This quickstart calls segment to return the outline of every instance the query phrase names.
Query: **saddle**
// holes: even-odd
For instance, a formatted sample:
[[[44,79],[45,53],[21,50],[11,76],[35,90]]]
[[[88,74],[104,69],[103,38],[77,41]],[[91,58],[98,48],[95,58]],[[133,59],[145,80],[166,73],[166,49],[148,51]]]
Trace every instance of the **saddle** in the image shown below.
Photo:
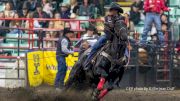
[[[108,46],[112,43],[109,42],[107,43],[100,49],[98,51],[93,57],[93,60],[92,58],[91,62],[94,66],[96,62],[98,56],[100,55],[106,58],[111,62],[111,66],[110,71],[112,71],[114,69],[115,65],[125,65],[126,64],[128,59],[126,58],[128,57],[124,56],[118,59],[113,59],[111,55],[110,55],[104,51],[107,47],[110,47]]]
[[[97,62],[95,62],[98,56],[101,55],[102,51],[103,52],[108,46],[109,48],[110,42],[107,42],[103,47],[98,50],[96,54],[95,53],[92,59],[91,62],[93,65]]]

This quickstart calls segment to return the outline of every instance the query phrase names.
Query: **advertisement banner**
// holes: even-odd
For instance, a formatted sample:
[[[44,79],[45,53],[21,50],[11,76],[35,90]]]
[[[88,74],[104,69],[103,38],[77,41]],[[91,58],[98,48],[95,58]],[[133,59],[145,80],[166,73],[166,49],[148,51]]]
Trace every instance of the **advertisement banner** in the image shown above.
[[[54,85],[54,82],[56,77],[57,69],[57,64],[58,66],[56,59],[56,52],[54,51],[36,51],[32,52],[29,52],[27,53],[28,73],[29,82],[30,86],[38,86],[42,84],[43,83],[49,84],[50,85]],[[78,61],[78,54],[76,51],[73,55],[69,55],[66,59],[67,67],[68,67],[65,79],[65,83],[67,81],[71,68],[72,68],[76,61]],[[35,64],[37,63],[37,59],[33,59],[35,58],[34,57],[36,58],[38,54],[39,58],[40,56],[38,63],[39,61],[39,65]],[[35,73],[34,74],[35,70],[37,73],[37,69],[39,74]]]
[[[42,52],[44,53],[44,69],[43,67],[44,71],[43,69],[44,74],[43,79],[45,84],[46,83],[50,85],[54,85],[54,81],[56,76],[57,70],[57,65],[56,56],[56,52],[52,51],[46,51]]]
[[[43,56],[43,52],[41,51],[35,51],[33,52],[28,52],[27,55],[27,63],[28,75],[29,85],[34,87],[35,86],[40,86],[38,85],[42,84],[43,80],[43,66],[44,68],[43,62],[44,64],[43,60],[44,62]]]

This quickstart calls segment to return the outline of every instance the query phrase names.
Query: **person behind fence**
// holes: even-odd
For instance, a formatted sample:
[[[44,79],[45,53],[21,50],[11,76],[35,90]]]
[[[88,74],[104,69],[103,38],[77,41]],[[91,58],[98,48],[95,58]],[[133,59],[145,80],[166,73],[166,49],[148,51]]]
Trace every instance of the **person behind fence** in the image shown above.
[[[60,6],[60,14],[62,19],[69,19],[70,18],[70,14],[69,5],[66,3],[62,3]]]
[[[144,9],[146,13],[145,24],[142,36],[142,40],[140,41],[141,45],[145,45],[146,44],[148,32],[151,30],[152,25],[153,21],[155,25],[157,30],[157,33],[160,45],[164,47],[166,46],[164,40],[165,42],[164,38],[161,28],[161,21],[160,17],[162,12],[165,11],[170,11],[170,9],[169,8],[165,6],[165,1],[163,0],[145,0],[144,3]]]
[[[73,52],[70,48],[71,44],[70,46],[70,39],[73,35],[73,34],[72,30],[71,32],[69,28],[65,28],[64,31],[63,36],[59,38],[59,40],[57,42],[56,58],[57,59],[58,67],[58,71],[56,75],[55,84],[56,89],[58,90],[62,90],[64,87],[64,79],[66,74],[67,68],[65,58],[69,55],[67,54],[72,54]]]
[[[94,55],[107,41],[108,40],[112,40],[112,34],[110,33],[114,32],[114,30],[113,26],[116,20],[118,23],[118,21],[126,23],[124,21],[124,17],[118,13],[123,13],[123,9],[120,6],[120,5],[114,2],[112,3],[111,4],[109,11],[109,15],[105,17],[105,27],[106,27],[104,31],[105,33],[105,35],[101,36],[95,44],[96,45],[92,46],[92,49],[86,60],[84,64],[84,69],[87,70],[92,67],[91,61]]]
[[[95,27],[91,26],[88,26],[90,27],[85,30],[87,30],[86,34],[84,34],[81,38],[76,44],[75,46],[81,45],[80,46],[80,48],[79,57],[81,54],[82,53],[86,50],[91,47],[96,43],[99,36],[97,35],[97,31]]]

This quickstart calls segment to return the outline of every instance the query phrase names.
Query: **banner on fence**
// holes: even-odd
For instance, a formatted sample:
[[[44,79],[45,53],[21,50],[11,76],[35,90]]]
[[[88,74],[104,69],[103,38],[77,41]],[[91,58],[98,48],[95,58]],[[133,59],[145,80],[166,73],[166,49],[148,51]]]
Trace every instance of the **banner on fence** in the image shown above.
[[[32,52],[28,52],[27,55],[27,59],[28,73],[29,85],[32,86],[38,86],[42,84],[43,83],[49,84],[50,85],[54,85],[54,81],[56,76],[57,70],[57,64],[58,66],[56,59],[56,52],[54,51],[34,51]],[[68,68],[66,75],[65,81],[67,80],[71,69],[75,63],[78,59],[78,53],[74,53],[74,55],[69,55],[66,59],[67,66]]]

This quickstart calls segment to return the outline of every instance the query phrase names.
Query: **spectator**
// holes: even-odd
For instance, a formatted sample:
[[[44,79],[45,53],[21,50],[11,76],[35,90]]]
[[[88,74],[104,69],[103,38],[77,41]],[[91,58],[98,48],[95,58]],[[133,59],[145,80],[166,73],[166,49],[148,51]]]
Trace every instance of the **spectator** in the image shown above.
[[[162,31],[164,35],[165,33],[166,31],[167,33],[168,28],[167,24],[162,24]]]
[[[172,25],[170,24],[172,23],[168,23],[168,19],[167,15],[163,14],[161,16],[162,29],[163,34],[164,33],[168,30],[168,26]]]
[[[164,0],[155,0],[152,2],[149,1],[151,0],[145,0],[144,5],[144,9],[146,13],[145,24],[145,25],[142,36],[141,44],[145,45],[144,44],[146,43],[147,37],[148,32],[151,30],[152,24],[154,21],[157,31],[158,38],[161,45],[162,46],[166,46],[164,40],[165,42],[164,38],[161,28],[161,21],[160,16],[161,10],[165,11],[169,11],[170,9],[164,5]]]
[[[64,19],[69,19],[70,18],[70,14],[69,5],[65,3],[63,3],[60,8],[62,8],[60,10],[61,18]]]
[[[77,30],[82,29],[80,25],[80,29],[79,27],[79,22],[77,21],[70,21],[71,30]],[[74,14],[71,14],[70,18],[72,19],[76,19],[77,15],[76,17],[76,14],[72,13]]]
[[[77,0],[70,0],[70,12],[72,17],[72,14],[76,14],[77,15],[79,7]]]
[[[48,39],[52,38],[52,37],[54,33],[54,31],[46,31],[46,39]],[[53,45],[52,41],[47,40],[46,42],[45,40],[46,46],[47,47],[52,47]],[[51,22],[50,20],[48,28],[50,29],[54,28],[54,24],[52,20]]]
[[[75,46],[78,46],[80,44],[81,45],[80,48],[80,54],[84,52],[86,50],[88,49],[86,48],[92,47],[96,42],[98,38],[98,35],[96,33],[96,28],[95,28],[92,26],[91,26],[87,29],[87,33],[82,36],[80,40],[79,40]]]
[[[124,13],[125,23],[127,24],[127,28],[130,29],[130,26],[129,15],[128,13]]]
[[[26,6],[28,9],[28,11],[35,11],[36,9],[37,0],[29,0],[25,2],[24,2],[23,6]]]
[[[63,21],[57,20],[59,21],[54,21],[54,28],[55,28],[58,29],[56,28],[60,29],[64,29],[64,21]],[[56,12],[54,15],[55,20],[56,19],[60,19],[61,17],[59,12]]]
[[[10,27],[20,27],[21,25],[21,21],[19,20],[13,20],[12,22],[11,20]],[[17,12],[15,13],[13,18],[15,19],[20,18],[19,14]]]
[[[0,18],[5,18],[4,12],[2,10],[0,13]],[[4,26],[5,22],[4,20],[0,20],[0,26]]]
[[[51,3],[46,0],[42,0],[43,7],[43,11],[47,13],[49,17],[50,15],[51,19],[53,16],[53,12],[52,14],[53,9]]]
[[[18,20],[14,20],[10,22],[10,26],[8,27],[13,28],[17,28],[21,27],[22,22],[21,24],[22,21]],[[18,34],[22,33],[22,30],[16,29],[10,29],[10,34],[15,34],[20,33]],[[20,18],[18,13],[17,12],[15,13],[13,18],[18,19],[16,18]]]
[[[29,29],[29,20],[26,20],[24,24],[25,28]],[[27,16],[25,17],[28,18],[33,18],[33,12],[28,12]],[[26,30],[25,29],[25,33],[28,33],[30,31]]]
[[[23,18],[26,18],[28,13],[28,9],[25,5],[20,12],[20,16]]]
[[[48,2],[49,4],[48,0],[40,0],[40,2],[42,5],[43,8]]]
[[[102,32],[104,29],[104,24],[105,23],[101,22],[104,21],[104,17],[101,17],[97,18],[103,20],[101,21],[96,22],[96,27],[98,31]]]
[[[140,17],[141,14],[140,14],[138,6],[134,5],[133,5],[131,9],[129,17],[130,23],[130,30],[134,30],[134,26],[138,25],[138,24],[140,21],[141,20]]]
[[[71,29],[71,27],[70,22],[65,22],[65,26],[63,27]]]
[[[55,35],[58,33],[55,31],[47,31],[46,34],[46,39],[55,38]],[[46,47],[54,47],[55,45],[54,41],[46,41]],[[54,24],[56,24],[52,21],[50,21],[49,24],[48,28],[51,29],[55,28],[54,27]]]
[[[64,1],[62,0],[54,0],[51,2],[53,7],[54,11],[59,11],[59,5]]]
[[[151,41],[155,41],[154,42],[158,40],[157,35],[155,34],[153,35],[151,35]]]
[[[56,89],[59,90],[59,86],[60,87],[61,92],[63,88],[64,90],[64,79],[66,74],[67,68],[65,58],[69,55],[67,54],[71,54],[74,52],[70,50],[70,39],[73,35],[73,32],[66,28],[64,30],[63,36],[58,40],[57,45],[56,57],[58,65],[58,71],[56,75],[55,84]]]
[[[17,12],[21,11],[23,6],[22,5],[24,4],[25,0],[12,0],[13,2],[14,11],[15,9]]]
[[[46,12],[42,11],[42,7],[41,4],[38,3],[36,9],[36,11],[34,13],[33,18],[49,18],[49,17]],[[46,28],[48,25],[47,21],[39,21],[39,25],[44,28]]]
[[[91,0],[94,5],[95,5],[98,10],[98,14],[101,14],[99,15],[104,16],[105,14],[105,8],[104,10],[105,2],[107,1],[103,0]],[[109,4],[110,4],[110,3],[109,2]]]
[[[143,1],[141,0],[134,0],[133,5],[132,3],[131,8],[134,6],[138,8],[140,9],[138,10],[143,10]]]
[[[42,11],[42,5],[39,3],[37,3],[36,8],[36,10],[33,15],[33,18],[49,18],[49,16],[45,13],[47,12]],[[43,20],[45,21],[42,20],[40,21],[35,20],[34,23],[34,27],[39,28],[47,28],[48,26],[48,21]],[[38,43],[39,48],[41,44],[42,46],[43,48],[43,44],[40,43],[43,43],[43,39],[45,36],[45,32],[43,31],[36,31],[36,33],[38,33],[39,40]]]
[[[45,47],[48,48],[52,47],[53,44],[51,43],[53,42],[48,40],[51,38],[51,34],[50,36],[49,32],[46,32],[46,37],[44,38],[48,39],[45,41]]]
[[[87,33],[82,36],[81,39],[83,40],[87,40],[90,46],[92,47],[96,42],[98,38],[98,36],[96,32],[98,32],[95,30],[97,29],[92,26],[91,25],[88,29],[87,27]]]
[[[168,19],[167,15],[163,14],[161,16],[161,20],[162,24],[168,24]]]
[[[0,31],[0,36],[1,38],[5,36],[6,32],[6,30],[2,29]],[[6,26],[5,25],[5,20],[0,20],[0,27]],[[4,12],[0,12],[0,18],[5,18]]]
[[[57,31],[49,31],[49,33],[51,37],[52,38],[56,38],[56,34],[57,34],[59,30]],[[54,29],[55,28],[55,24],[52,20],[50,23],[49,21],[49,27],[47,28]],[[56,46],[55,45],[54,41],[52,46]]]
[[[14,12],[13,7],[11,2],[7,2],[5,6],[4,15],[5,13],[5,18],[13,18],[14,14]]]
[[[178,52],[180,52],[180,38],[176,45],[176,49],[174,49]]]
[[[88,16],[92,18],[93,18],[95,10],[95,7],[92,3],[91,5],[89,0],[83,0],[83,4],[81,6],[80,4],[78,15],[81,16]]]

